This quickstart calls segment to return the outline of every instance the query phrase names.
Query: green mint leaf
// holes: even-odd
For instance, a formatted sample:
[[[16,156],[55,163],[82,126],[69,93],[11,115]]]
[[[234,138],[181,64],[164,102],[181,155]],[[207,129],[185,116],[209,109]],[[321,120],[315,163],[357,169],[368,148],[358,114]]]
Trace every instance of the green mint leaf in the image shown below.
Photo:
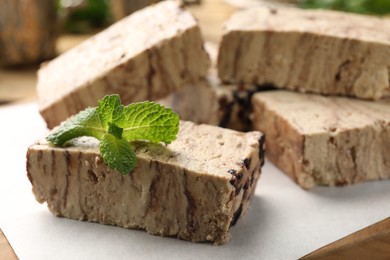
[[[120,139],[109,133],[103,135],[100,144],[100,152],[102,156],[104,161],[110,168],[115,169],[123,175],[126,175],[134,169],[136,165],[136,156],[131,147],[130,143],[124,139]]]
[[[163,142],[168,144],[175,140],[179,129],[179,116],[170,109],[162,106],[156,103],[146,101],[144,102],[134,103],[124,107],[122,116],[117,118],[114,123],[123,130],[122,137],[130,141],[137,140],[147,140],[151,142]]]
[[[100,152],[105,163],[110,167],[117,170],[122,174],[126,174],[133,170],[136,164],[136,157],[128,141],[145,140],[156,143],[163,142],[168,144],[176,139],[177,134],[179,130],[179,116],[171,110],[153,102],[145,102],[135,103],[127,106],[123,106],[118,95],[109,95],[98,101],[98,106],[94,108],[88,108],[73,117],[61,125],[48,136],[47,140],[57,146],[61,146],[71,139],[83,136],[89,136],[97,138],[100,142]]]
[[[110,123],[112,123],[115,116],[119,116],[123,113],[121,111],[123,108],[119,95],[108,95],[110,96],[105,96],[103,99],[98,101],[98,107],[97,109],[101,123],[102,127],[106,130],[108,130]]]
[[[57,146],[61,146],[67,141],[74,138],[82,136],[91,136],[100,139],[105,132],[101,125],[99,117],[96,108],[87,108],[78,114],[74,116],[52,132],[52,133],[48,135],[46,139],[53,144]]]
[[[120,139],[122,138],[123,129],[119,127],[118,128],[115,124],[109,123],[108,133],[109,133]]]

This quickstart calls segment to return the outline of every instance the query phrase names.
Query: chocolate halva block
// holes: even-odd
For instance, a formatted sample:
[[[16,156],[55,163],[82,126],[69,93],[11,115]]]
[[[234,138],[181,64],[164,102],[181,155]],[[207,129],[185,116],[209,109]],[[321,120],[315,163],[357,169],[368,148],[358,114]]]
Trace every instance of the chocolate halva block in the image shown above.
[[[266,136],[267,158],[301,186],[307,189],[316,185],[339,186],[373,180],[388,179],[390,175],[390,100],[386,99],[376,102],[360,100],[342,97],[328,97],[312,94],[304,94],[285,91],[269,91],[255,94],[252,99],[254,112],[253,119],[254,129],[263,131]]]
[[[317,10],[306,10],[295,8],[273,8],[260,7],[237,11],[226,23],[218,58],[218,68],[219,76],[223,82],[232,83],[272,84],[280,88],[301,92],[305,92],[356,97],[364,99],[379,99],[389,94],[390,40],[390,20],[387,19],[333,11]]]
[[[195,242],[207,241],[216,244],[225,244],[229,238],[229,228],[236,223],[240,216],[246,213],[254,193],[263,163],[264,145],[264,135],[256,131],[245,133],[208,125],[197,125],[191,122],[182,121],[177,139],[167,146],[142,142],[136,142],[132,144],[138,159],[137,167],[127,175],[121,175],[104,164],[100,155],[96,139],[84,137],[70,141],[65,148],[53,147],[43,140],[37,142],[28,148],[27,157],[27,171],[36,199],[41,203],[46,202],[50,211],[56,216],[95,222],[129,228],[142,229],[152,234],[164,236],[171,236]]]
[[[37,89],[39,109],[49,128],[52,128],[70,116],[90,106],[94,106],[96,101],[108,94],[116,93],[120,95],[124,103],[146,100],[156,100],[184,86],[190,82],[194,82],[207,74],[210,61],[204,49],[200,29],[196,20],[190,13],[174,1],[165,1],[143,9],[119,21],[113,25],[53,60],[43,65],[38,72],[38,82]]]

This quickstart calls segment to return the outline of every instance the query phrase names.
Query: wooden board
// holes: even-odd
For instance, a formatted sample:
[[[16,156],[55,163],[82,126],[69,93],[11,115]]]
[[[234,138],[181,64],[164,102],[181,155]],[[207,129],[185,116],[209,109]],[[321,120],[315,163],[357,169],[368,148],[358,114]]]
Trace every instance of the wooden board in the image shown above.
[[[0,259],[9,260],[11,260],[18,259],[18,258],[15,253],[8,241],[1,229],[0,230]]]
[[[390,218],[387,218],[379,222],[369,226],[319,249],[301,258],[300,260],[320,260],[365,259],[389,259],[390,255]]]

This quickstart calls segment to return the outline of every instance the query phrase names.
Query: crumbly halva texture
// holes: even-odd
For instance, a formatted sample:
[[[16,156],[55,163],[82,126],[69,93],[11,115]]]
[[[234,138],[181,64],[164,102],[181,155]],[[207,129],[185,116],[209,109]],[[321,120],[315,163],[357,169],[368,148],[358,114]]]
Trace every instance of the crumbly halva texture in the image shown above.
[[[134,171],[122,177],[117,171],[109,169],[103,162],[98,149],[98,143],[95,139],[84,137],[72,140],[67,148],[54,148],[42,140],[29,147],[27,154],[27,173],[37,200],[41,203],[46,202],[51,212],[57,216],[118,226],[126,228],[143,229],[152,234],[164,236],[171,236],[195,242],[207,241],[216,244],[225,244],[230,237],[229,228],[236,223],[240,216],[246,213],[255,190],[264,160],[264,135],[256,131],[245,133],[207,125],[197,125],[191,122],[181,121],[178,139],[167,146],[142,142],[132,143],[139,161]]]
[[[162,105],[169,107],[179,114],[182,120],[188,120],[197,123],[203,123],[241,131],[248,131],[252,128],[250,119],[251,107],[251,96],[259,89],[254,86],[243,88],[236,85],[222,85],[218,79],[215,70],[210,70],[208,77],[196,83],[190,84],[179,90],[158,101]]]
[[[365,99],[379,99],[389,94],[390,40],[390,20],[388,19],[332,11],[318,10],[306,10],[294,8],[270,8],[261,7],[238,11],[226,23],[218,58],[218,70],[220,79],[226,83],[242,83],[262,85],[267,84],[272,84],[278,87],[303,92],[349,96]]]
[[[285,91],[269,91],[255,94],[252,98],[254,111],[253,120],[254,129],[263,131],[267,138],[267,157],[277,166],[301,186],[307,189],[316,185],[339,186],[373,180],[390,179],[390,100],[386,99],[377,102],[373,102],[340,97],[325,97],[313,94],[303,94]]]
[[[164,1],[158,4],[145,8],[119,21],[113,25],[53,60],[43,65],[38,72],[38,82],[37,89],[39,109],[49,128],[53,128],[64,120],[89,106],[96,106],[96,101],[108,94],[116,93],[120,95],[123,103],[129,103],[138,101],[159,99],[191,82],[195,82],[207,74],[210,61],[208,56],[204,49],[201,33],[197,22],[190,12],[184,9],[174,1]]]

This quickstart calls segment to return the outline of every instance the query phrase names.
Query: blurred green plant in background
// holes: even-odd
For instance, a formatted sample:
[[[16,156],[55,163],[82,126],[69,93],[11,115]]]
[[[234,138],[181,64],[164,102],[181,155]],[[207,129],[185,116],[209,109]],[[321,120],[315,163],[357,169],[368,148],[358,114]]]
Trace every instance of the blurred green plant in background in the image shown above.
[[[60,19],[62,23],[62,31],[69,33],[85,33],[93,31],[104,27],[110,24],[112,20],[110,9],[110,2],[107,0],[57,0],[57,5]]]
[[[390,13],[390,0],[300,0],[298,3],[299,6],[303,8],[317,8],[330,9],[342,11],[360,13],[365,14],[380,15],[384,15]]]

